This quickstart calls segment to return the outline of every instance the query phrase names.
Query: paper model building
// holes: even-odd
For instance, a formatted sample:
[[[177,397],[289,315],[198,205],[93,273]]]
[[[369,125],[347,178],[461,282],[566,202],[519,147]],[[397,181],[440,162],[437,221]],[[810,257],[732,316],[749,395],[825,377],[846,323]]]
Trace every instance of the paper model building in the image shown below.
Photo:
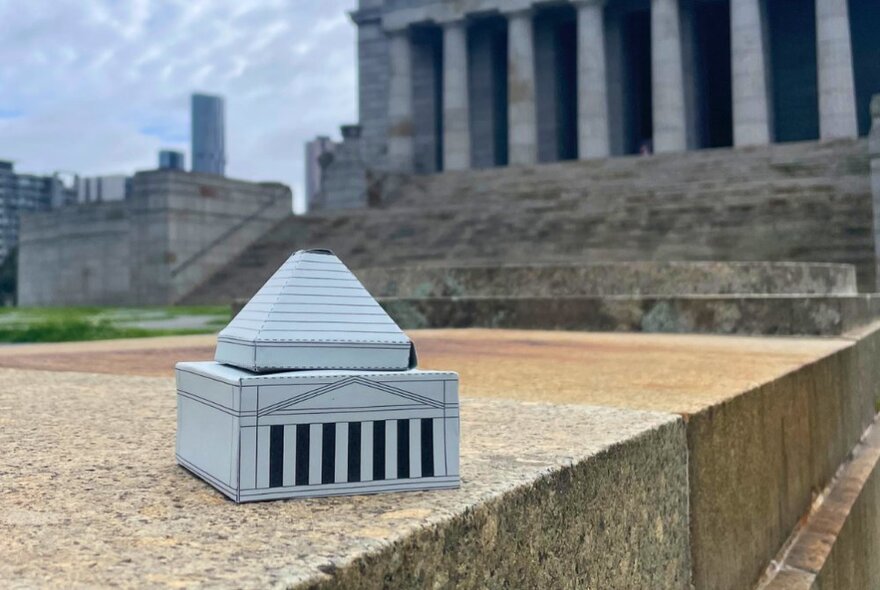
[[[177,364],[178,422],[176,453],[178,463],[237,502],[289,498],[448,488],[460,485],[458,377],[454,372],[417,371],[414,345],[343,263],[328,250],[297,251],[267,282],[218,337],[215,362],[185,362]]]

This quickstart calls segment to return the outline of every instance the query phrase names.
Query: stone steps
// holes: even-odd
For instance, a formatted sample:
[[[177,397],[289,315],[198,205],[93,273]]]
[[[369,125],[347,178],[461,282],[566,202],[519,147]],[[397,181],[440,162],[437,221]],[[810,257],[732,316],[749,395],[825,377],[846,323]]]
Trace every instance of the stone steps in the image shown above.
[[[399,179],[389,183],[381,208],[332,212],[290,218],[279,224],[233,262],[188,295],[184,303],[222,303],[251,295],[292,251],[302,248],[332,248],[352,269],[443,261],[483,261],[496,264],[539,261],[569,261],[586,262],[650,260],[787,261],[848,263],[856,266],[861,290],[874,290],[872,218],[866,147],[862,140],[824,143],[815,142],[736,150],[712,150],[646,158],[618,158],[595,162],[570,162],[533,167],[459,172]]]

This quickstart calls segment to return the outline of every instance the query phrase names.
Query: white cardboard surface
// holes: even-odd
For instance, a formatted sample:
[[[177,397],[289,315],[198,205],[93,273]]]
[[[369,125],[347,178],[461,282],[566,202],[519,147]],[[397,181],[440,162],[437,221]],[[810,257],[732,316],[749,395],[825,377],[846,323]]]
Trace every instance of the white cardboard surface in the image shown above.
[[[294,253],[219,335],[215,358],[219,362],[257,372],[326,369],[404,370],[414,366],[414,354],[411,341],[373,298],[345,265],[329,251],[311,250]]]
[[[178,426],[176,453],[178,463],[236,502],[459,487],[459,410],[457,373],[417,370],[414,345],[337,257],[327,250],[297,251],[219,335],[215,361],[177,364]]]
[[[357,371],[301,371],[262,375],[212,362],[178,363],[177,370],[179,420],[178,424],[177,461],[236,502],[289,498],[449,488],[458,487],[459,423],[458,375],[450,372],[412,370],[393,372]]]

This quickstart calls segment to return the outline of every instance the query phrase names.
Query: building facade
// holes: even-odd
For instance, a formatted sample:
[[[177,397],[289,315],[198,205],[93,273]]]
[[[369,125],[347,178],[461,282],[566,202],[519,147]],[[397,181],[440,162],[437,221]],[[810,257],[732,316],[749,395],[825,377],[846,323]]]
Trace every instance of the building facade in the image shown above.
[[[132,183],[131,177],[124,175],[110,175],[106,176],[76,178],[77,203],[80,204],[119,201],[124,200],[130,196]]]
[[[185,170],[185,156],[183,152],[172,150],[161,150],[158,155],[158,169],[163,170],[177,170],[181,171]]]
[[[574,0],[567,2],[536,2],[529,0],[362,0],[352,18],[358,29],[360,128],[360,153],[367,169],[422,173],[718,147],[758,145],[779,142],[854,137],[868,133],[870,95],[880,91],[880,3],[852,0]]]
[[[226,156],[225,147],[225,105],[222,97],[202,94],[194,94],[191,99],[191,139],[192,171],[206,174],[225,175]]]
[[[63,205],[68,199],[68,190],[57,176],[43,176],[17,173],[12,162],[0,160],[0,261],[6,258],[7,254],[18,245],[19,237],[20,217],[22,213],[48,210],[56,205]]]
[[[133,178],[130,199],[31,213],[22,216],[18,265],[18,302],[24,306],[89,305],[163,305],[175,303],[221,268],[290,213],[291,192],[288,187],[275,183],[253,183],[210,175],[167,170],[138,172]]]

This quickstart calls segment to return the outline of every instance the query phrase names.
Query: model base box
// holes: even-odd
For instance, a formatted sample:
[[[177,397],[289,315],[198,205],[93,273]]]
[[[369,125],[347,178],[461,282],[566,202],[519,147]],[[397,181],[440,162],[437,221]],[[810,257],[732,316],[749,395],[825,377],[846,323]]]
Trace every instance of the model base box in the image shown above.
[[[189,362],[176,365],[178,416],[176,455],[178,463],[236,502],[290,498],[455,488],[459,486],[459,416],[458,377],[456,373],[414,370],[392,372],[329,370],[261,374],[214,362]]]

